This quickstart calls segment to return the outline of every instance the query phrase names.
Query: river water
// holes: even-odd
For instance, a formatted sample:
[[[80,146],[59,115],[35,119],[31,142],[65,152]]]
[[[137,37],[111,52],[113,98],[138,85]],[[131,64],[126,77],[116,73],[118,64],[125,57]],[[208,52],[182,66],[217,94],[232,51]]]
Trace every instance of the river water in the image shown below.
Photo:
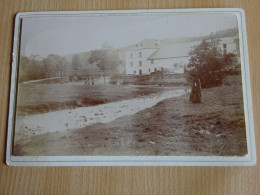
[[[188,88],[177,88],[170,90],[168,90],[160,94],[154,94],[147,96],[126,100],[115,102],[94,106],[63,110],[41,114],[31,115],[23,117],[16,118],[16,133],[19,137],[25,134],[41,134],[49,132],[53,132],[64,131],[71,129],[76,129],[84,127],[98,123],[107,123],[112,121],[120,117],[128,115],[132,115],[140,111],[153,106],[159,102],[165,99],[182,95],[188,92]]]

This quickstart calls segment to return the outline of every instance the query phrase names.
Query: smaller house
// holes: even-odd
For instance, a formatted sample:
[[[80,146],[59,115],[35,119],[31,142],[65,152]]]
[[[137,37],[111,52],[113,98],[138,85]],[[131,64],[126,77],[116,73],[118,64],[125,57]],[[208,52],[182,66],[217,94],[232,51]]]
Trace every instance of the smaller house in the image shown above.
[[[225,54],[230,53],[234,53],[237,57],[237,62],[240,64],[241,63],[240,58],[240,51],[239,42],[239,38],[238,33],[237,35],[228,37],[221,38],[220,41],[220,45],[222,45],[223,53]]]
[[[148,59],[149,60],[154,72],[158,70],[166,72],[170,74],[179,74],[184,73],[184,68],[189,62],[189,57],[188,53],[191,48],[192,47],[200,43],[201,42],[188,42],[186,43],[181,43],[166,45],[168,44],[161,45],[158,50],[151,55]]]

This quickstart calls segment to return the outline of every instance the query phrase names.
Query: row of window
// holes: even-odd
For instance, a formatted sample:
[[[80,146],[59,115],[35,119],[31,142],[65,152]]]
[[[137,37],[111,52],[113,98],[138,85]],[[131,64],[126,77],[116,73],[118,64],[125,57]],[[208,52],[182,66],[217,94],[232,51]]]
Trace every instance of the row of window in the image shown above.
[[[142,61],[139,61],[139,66],[142,66]],[[133,67],[133,62],[130,62],[130,66]],[[154,64],[154,60],[151,60],[151,64]]]
[[[138,52],[139,59],[140,58],[142,58],[142,52]],[[130,53],[130,58],[133,58],[133,53]]]
[[[142,75],[142,70],[139,70],[139,75]],[[133,74],[136,74],[136,71],[133,71]]]
[[[139,75],[142,75],[142,70],[140,68],[139,73]],[[157,70],[157,68],[154,68],[154,72],[158,71]],[[133,74],[136,74],[136,71],[134,69]],[[161,69],[162,72],[164,70],[162,66]],[[151,69],[149,69],[149,72],[151,72]]]
[[[142,66],[142,61],[139,61],[139,66]],[[130,66],[133,67],[133,62],[130,62]]]

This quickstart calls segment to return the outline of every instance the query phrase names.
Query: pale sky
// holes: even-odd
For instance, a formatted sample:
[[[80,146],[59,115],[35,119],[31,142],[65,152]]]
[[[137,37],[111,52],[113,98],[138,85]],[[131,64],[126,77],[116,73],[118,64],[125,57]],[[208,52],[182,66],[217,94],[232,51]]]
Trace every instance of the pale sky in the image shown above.
[[[208,14],[206,13],[202,15],[179,15],[166,15],[144,16],[91,16],[49,17],[34,17],[23,18],[22,23],[21,54],[26,56],[35,55],[39,55],[44,58],[50,54],[64,55],[88,51],[101,48],[104,43],[111,45],[114,48],[118,48],[135,44],[144,39],[155,39],[159,40],[167,38],[175,38],[208,35],[212,32],[225,29],[237,27],[237,18],[235,14]]]

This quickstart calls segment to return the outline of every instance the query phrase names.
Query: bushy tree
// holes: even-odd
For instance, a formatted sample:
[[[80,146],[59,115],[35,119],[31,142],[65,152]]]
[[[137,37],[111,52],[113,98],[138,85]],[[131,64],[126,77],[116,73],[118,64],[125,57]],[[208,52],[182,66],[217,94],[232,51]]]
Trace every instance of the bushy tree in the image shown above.
[[[35,80],[54,77],[57,76],[61,76],[61,72],[62,73],[66,72],[68,64],[67,60],[64,58],[57,55],[51,54],[46,57],[46,58],[42,60],[40,56],[36,55],[35,55],[28,57],[24,56],[20,56],[19,63],[19,82],[22,82],[30,80]]]
[[[19,63],[19,82],[23,82],[29,80],[28,71],[29,68],[28,68],[30,64],[30,62],[29,58],[24,56],[20,56]]]
[[[42,60],[37,59],[38,56],[31,56],[30,62],[30,66],[28,70],[30,80],[34,80],[41,79],[45,78],[44,69],[43,65]]]
[[[75,54],[72,59],[71,65],[73,70],[77,72],[81,67],[81,63],[79,55]]]
[[[67,63],[65,59],[57,55],[51,54],[52,55],[48,55],[43,61],[44,68],[45,70],[46,77],[60,76],[59,75],[60,72],[65,72],[66,70],[66,65]]]
[[[210,41],[203,40],[200,44],[192,48],[192,49],[189,53],[190,58],[188,66],[192,73],[194,73],[200,78],[202,87],[205,88],[205,87],[209,87],[222,84],[221,83],[224,75],[223,69],[225,65],[227,65],[225,61],[225,57],[219,44],[219,40],[215,40],[211,39]]]
[[[22,82],[30,80],[35,80],[45,78],[44,69],[43,63],[42,60],[36,59],[36,56],[32,56],[28,57],[24,56],[20,56],[19,63],[19,82]]]
[[[101,70],[105,70],[118,71],[119,61],[120,63],[119,57],[116,53],[110,50],[106,49],[100,49],[102,50],[97,50],[91,51],[91,54],[89,59],[88,60],[89,63],[92,64],[96,64],[97,67]]]

